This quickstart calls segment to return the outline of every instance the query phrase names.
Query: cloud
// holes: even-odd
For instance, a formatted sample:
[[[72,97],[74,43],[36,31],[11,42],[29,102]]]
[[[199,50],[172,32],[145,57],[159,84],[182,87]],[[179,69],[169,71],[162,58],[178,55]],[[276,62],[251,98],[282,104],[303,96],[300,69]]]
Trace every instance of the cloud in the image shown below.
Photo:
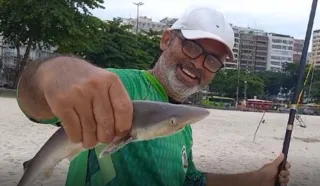
[[[225,0],[221,1],[201,0],[193,1],[195,0],[140,0],[145,4],[140,7],[140,15],[150,17],[154,20],[157,21],[165,17],[179,17],[185,9],[197,3],[197,5],[204,5],[213,7],[223,12],[229,21],[235,25],[242,26],[248,26],[264,30],[268,32],[273,32],[290,35],[300,39],[304,39],[307,27],[312,0]],[[135,1],[121,0],[106,0],[104,4],[105,9],[96,10],[92,11],[94,15],[102,19],[111,19],[114,17],[136,17],[137,7],[132,3]],[[316,16],[314,23],[314,29],[320,29],[320,8],[318,8],[318,13]]]

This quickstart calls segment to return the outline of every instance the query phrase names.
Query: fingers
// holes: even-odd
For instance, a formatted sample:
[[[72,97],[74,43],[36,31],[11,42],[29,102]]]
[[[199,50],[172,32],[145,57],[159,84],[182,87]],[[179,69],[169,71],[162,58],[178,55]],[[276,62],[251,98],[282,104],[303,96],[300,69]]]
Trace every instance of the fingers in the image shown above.
[[[117,136],[121,136],[126,135],[127,132],[131,129],[133,114],[133,108],[130,97],[129,96],[125,88],[119,79],[120,78],[115,78],[115,79],[111,85],[109,91],[109,95],[112,99],[111,100],[111,104],[113,109],[115,125],[115,133]]]
[[[65,88],[66,90],[59,92],[54,96],[49,97],[48,102],[54,114],[61,119],[67,134],[72,142],[78,143],[82,143],[84,148],[93,148],[98,142],[105,143],[110,143],[113,139],[115,135],[120,136],[126,135],[131,129],[133,113],[133,107],[129,96],[124,86],[118,76],[104,70],[98,70],[89,77],[88,77]]]
[[[291,165],[288,161],[285,166],[286,171],[287,170],[291,168]]]
[[[273,162],[273,164],[277,165],[277,166],[281,164],[284,159],[284,155],[282,152]]]
[[[286,170],[282,171],[281,171],[279,175],[279,176],[284,177],[288,177],[290,174],[290,172]]]
[[[82,137],[82,131],[81,127],[80,118],[74,106],[73,101],[69,96],[62,94],[58,95],[57,94],[54,100],[55,101],[48,101],[51,106],[50,106],[53,113],[61,120],[63,128],[68,136],[70,141],[74,143],[81,143],[83,138]]]
[[[290,169],[291,166],[290,163],[287,162],[285,168],[285,170],[280,171],[279,176],[279,181],[281,184],[281,186],[285,186],[287,185],[289,181],[290,171],[287,169]]]
[[[283,162],[284,158],[284,154],[282,153],[273,161],[273,165],[274,163],[277,167],[278,166]],[[291,168],[291,164],[288,162],[286,162],[285,166],[285,170],[287,170]]]
[[[280,184],[285,186],[285,184],[286,186],[289,181],[289,178],[287,177],[279,177],[279,182]]]
[[[113,140],[114,136],[114,120],[113,111],[110,100],[106,93],[102,92],[103,93],[96,94],[94,98],[93,99],[93,109],[95,117],[97,124],[97,138],[99,142],[109,143]],[[101,94],[105,94],[104,96]]]
[[[66,133],[69,137],[70,141],[71,141],[74,143],[81,143],[82,141],[82,134],[80,120],[78,115],[74,109],[69,109],[67,110],[66,110],[56,114],[60,119],[60,120],[64,122],[62,124],[64,129]]]
[[[79,88],[79,91],[76,92],[74,96],[75,104],[75,109],[77,113],[79,113],[82,132],[82,139],[83,147],[86,148],[91,148],[95,146],[97,142],[97,137],[96,135],[97,127],[93,112],[93,105],[92,101],[93,99],[90,93],[88,93],[87,89],[83,89]]]

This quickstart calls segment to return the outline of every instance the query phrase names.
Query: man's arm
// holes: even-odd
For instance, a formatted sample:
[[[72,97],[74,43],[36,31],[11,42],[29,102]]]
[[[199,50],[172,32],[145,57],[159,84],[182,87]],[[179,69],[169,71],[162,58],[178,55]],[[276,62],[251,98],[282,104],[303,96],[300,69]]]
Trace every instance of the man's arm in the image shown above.
[[[63,76],[65,80],[65,85],[68,85],[67,81],[68,82],[75,78],[79,78],[78,75],[82,73],[83,69],[89,69],[92,65],[82,59],[76,57],[56,55],[48,58],[44,58],[30,62],[23,71],[20,78],[17,89],[17,99],[19,106],[22,111],[27,117],[33,121],[40,123],[56,124],[60,122],[59,118],[55,116],[48,104],[44,90],[44,87],[51,87],[52,90],[56,88],[63,89],[68,87],[64,87],[63,88],[64,84],[57,82],[55,83],[56,78]]]
[[[193,161],[192,144],[193,139],[192,136],[192,130],[191,128],[187,128],[189,136],[188,137],[190,141],[189,147],[190,149],[188,153],[188,169],[186,175],[185,181],[184,182],[184,186],[239,186],[255,186],[260,185],[261,178],[260,173],[260,171],[248,172],[249,173],[227,174],[222,174],[208,173],[202,172],[198,170],[197,169]]]
[[[29,63],[23,71],[19,80],[17,88],[17,100],[20,108],[28,118],[32,120],[39,121],[45,119],[49,120],[55,117],[50,108],[45,98],[44,92],[41,88],[41,81],[43,78],[41,73],[39,69],[45,63],[55,58],[57,56],[53,56],[55,57],[46,58],[33,61]]]
[[[196,169],[192,159],[192,154],[189,160],[189,166],[184,184],[184,186],[236,186],[255,186],[260,185],[261,181],[261,177],[258,171],[250,172],[246,173],[230,174],[222,174],[208,173],[204,173]]]
[[[25,115],[41,123],[55,124],[62,123],[67,135],[72,142],[77,143],[82,143],[84,148],[90,148],[95,146],[98,142],[105,143],[110,143],[115,136],[124,136],[130,131],[131,125],[133,107],[128,94],[122,82],[116,74],[104,69],[94,66],[87,61],[78,57],[64,56],[58,56],[41,62],[31,62],[23,72],[19,85],[17,94],[19,105]]]

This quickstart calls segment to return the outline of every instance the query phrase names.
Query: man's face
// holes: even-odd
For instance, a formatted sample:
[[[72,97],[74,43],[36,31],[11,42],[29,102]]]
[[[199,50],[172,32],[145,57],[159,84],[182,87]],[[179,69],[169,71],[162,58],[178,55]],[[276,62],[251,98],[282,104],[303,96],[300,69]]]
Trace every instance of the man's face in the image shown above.
[[[179,99],[183,99],[196,92],[204,88],[214,78],[216,71],[222,68],[227,56],[227,50],[224,45],[216,41],[207,39],[193,40],[185,40],[180,32],[173,32],[167,29],[163,34],[160,47],[163,51],[156,66],[157,72],[161,74],[161,80],[170,95]]]

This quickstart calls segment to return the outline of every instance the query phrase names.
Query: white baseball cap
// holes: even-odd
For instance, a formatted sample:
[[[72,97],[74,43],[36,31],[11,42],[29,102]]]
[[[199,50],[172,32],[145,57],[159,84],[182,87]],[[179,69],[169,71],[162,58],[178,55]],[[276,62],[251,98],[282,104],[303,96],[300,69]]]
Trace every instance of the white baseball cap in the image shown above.
[[[234,55],[232,50],[234,45],[234,32],[231,26],[225,18],[222,13],[214,9],[207,7],[194,7],[196,8],[191,8],[184,12],[184,14],[172,25],[170,29],[179,29],[182,33],[185,38],[193,40],[196,39],[204,39],[202,38],[212,39],[220,42],[225,45],[229,53],[228,57],[230,61],[234,61]]]

